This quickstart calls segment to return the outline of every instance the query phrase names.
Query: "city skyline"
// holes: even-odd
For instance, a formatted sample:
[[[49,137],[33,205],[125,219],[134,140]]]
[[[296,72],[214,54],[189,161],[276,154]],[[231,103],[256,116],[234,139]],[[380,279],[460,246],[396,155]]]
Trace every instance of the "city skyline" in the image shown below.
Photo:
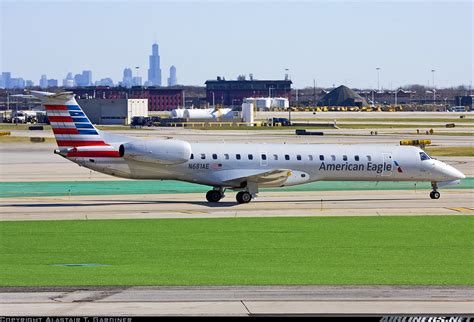
[[[208,1],[146,2],[133,3],[109,1],[94,3],[95,10],[90,11],[84,1],[27,2],[6,0],[1,3],[2,32],[0,70],[37,82],[42,74],[61,81],[69,71],[92,70],[97,79],[110,78],[116,81],[121,80],[124,66],[139,67],[137,77],[145,78],[150,43],[160,43],[161,60],[180,67],[180,84],[202,86],[206,80],[220,76],[235,80],[239,74],[253,74],[256,79],[283,79],[287,71],[296,88],[311,87],[314,80],[318,86],[327,88],[341,84],[358,88],[379,88],[389,89],[411,84],[440,87],[449,87],[472,84],[473,67],[472,58],[472,26],[473,6],[470,1],[450,2],[435,1],[393,2],[384,1],[310,2],[263,1],[225,2]],[[123,24],[132,16],[139,19],[139,23]],[[88,24],[70,23],[87,17]],[[229,12],[236,17],[235,21],[229,20]],[[98,25],[106,25],[111,28],[97,29]],[[50,34],[41,31],[45,29],[55,32]]]

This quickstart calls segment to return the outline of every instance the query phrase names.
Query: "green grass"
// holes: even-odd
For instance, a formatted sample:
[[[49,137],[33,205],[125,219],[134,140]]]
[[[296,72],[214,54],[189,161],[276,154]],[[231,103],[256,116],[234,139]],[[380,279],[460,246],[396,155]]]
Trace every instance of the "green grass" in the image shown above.
[[[36,144],[36,142],[32,142],[30,137],[10,136],[0,136],[0,143],[27,143]],[[50,138],[48,137],[43,139],[45,139],[45,141],[44,142],[53,143],[51,142],[56,142],[54,138]],[[40,138],[42,138],[41,134],[37,136]],[[43,143],[43,142],[37,142],[39,143]],[[42,133],[37,133],[40,134]]]
[[[474,146],[456,147],[429,147],[429,146],[424,149],[431,155],[436,156],[438,157],[441,156],[463,156],[474,157]]]
[[[0,130],[2,131],[21,130],[28,130],[30,126],[42,125],[43,124],[14,124],[4,123],[0,123]],[[51,131],[51,126],[49,125],[43,125],[44,128],[43,132],[44,131]],[[42,131],[38,130],[36,131],[32,131],[32,133],[37,132],[37,133],[41,133]]]
[[[206,130],[232,130],[261,131],[265,130],[272,131],[291,130],[302,129],[318,129],[322,130],[327,129],[333,129],[332,124],[330,121],[331,124],[327,125],[321,125],[313,126],[315,125],[301,126],[276,126],[272,127],[268,126],[227,126],[219,127],[215,126],[207,127],[187,127],[191,129]],[[346,124],[342,121],[337,123],[337,127],[341,129],[370,129],[374,130],[379,129],[388,129],[392,128],[396,129],[403,128],[423,129],[428,128],[428,129],[433,128],[435,129],[440,128],[446,128],[444,124],[429,125],[417,124],[395,124],[373,123],[366,123]],[[456,127],[467,128],[472,127],[472,125],[462,124],[460,125],[456,125]],[[322,123],[326,123],[328,122],[320,122]],[[297,120],[293,122],[298,122]]]
[[[0,222],[0,286],[121,285],[298,285],[377,284],[474,285],[474,240],[470,236],[474,230],[474,219],[470,216],[403,216],[397,217],[332,217],[195,219],[72,221]],[[66,267],[58,264],[80,264],[108,265],[99,267]]]
[[[337,122],[337,126],[342,129],[375,129],[398,128],[416,128],[422,130],[433,128],[446,128],[444,124],[428,125],[430,124],[394,124],[370,123],[344,124],[341,120],[341,123]],[[472,125],[462,124],[456,124],[456,127],[467,128],[472,128]],[[436,135],[436,130],[435,133]]]
[[[474,136],[474,131],[468,132],[441,132],[438,131],[434,132],[434,135],[449,136]],[[393,134],[397,134],[399,133],[395,133]]]
[[[339,118],[335,117],[331,119],[329,118],[321,118],[316,117],[312,118],[298,118],[293,121],[303,121],[326,122],[332,122],[335,118],[337,122],[357,122],[361,123],[366,122],[378,122],[382,123],[391,122],[405,122],[428,123],[434,123],[439,122],[444,124],[449,123],[474,123],[474,118],[471,117],[459,118],[413,118],[409,117],[405,118],[383,118],[379,117],[367,118],[349,118],[341,117]]]

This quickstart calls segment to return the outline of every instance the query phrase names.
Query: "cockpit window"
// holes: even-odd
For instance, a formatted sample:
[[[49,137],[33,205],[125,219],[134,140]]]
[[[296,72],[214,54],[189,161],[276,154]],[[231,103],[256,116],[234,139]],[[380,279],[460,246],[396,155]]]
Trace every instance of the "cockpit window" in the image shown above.
[[[424,152],[419,152],[420,157],[421,161],[430,160],[431,158]]]

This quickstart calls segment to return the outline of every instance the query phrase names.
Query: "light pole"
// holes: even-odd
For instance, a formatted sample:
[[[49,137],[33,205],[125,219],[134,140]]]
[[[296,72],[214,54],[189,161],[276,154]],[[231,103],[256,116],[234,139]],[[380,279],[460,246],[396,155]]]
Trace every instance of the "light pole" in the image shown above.
[[[290,87],[290,91],[288,100],[289,104],[288,108],[289,112],[289,122],[291,126],[291,106],[290,102],[291,94],[291,85]],[[289,77],[289,70],[287,67],[285,70],[286,74],[285,75],[285,80],[291,80],[291,77]],[[286,88],[285,90],[285,97],[286,95]]]
[[[379,76],[379,70],[381,69],[380,67],[376,67],[377,73],[377,87],[379,93],[380,91]]]
[[[371,96],[372,100],[372,106],[370,107],[374,108],[375,107],[374,98],[374,91],[372,88],[371,92],[372,96],[371,94],[372,98]]]
[[[435,106],[436,96],[436,91],[435,87],[434,76],[435,70],[433,69],[431,70],[432,74],[432,78],[433,92],[433,103]]]
[[[214,91],[212,91],[212,96],[213,108],[215,111],[215,96]]]
[[[141,67],[137,66],[135,67],[136,71],[136,79],[137,83],[136,85],[141,87],[141,98],[143,98],[143,88],[142,84],[138,83],[139,79],[139,68]],[[133,84],[133,79],[132,82]]]

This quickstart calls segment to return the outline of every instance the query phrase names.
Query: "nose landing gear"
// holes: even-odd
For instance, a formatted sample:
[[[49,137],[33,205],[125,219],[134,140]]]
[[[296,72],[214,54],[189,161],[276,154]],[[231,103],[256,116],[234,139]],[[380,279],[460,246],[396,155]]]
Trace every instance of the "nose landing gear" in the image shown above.
[[[437,191],[432,191],[430,194],[430,198],[433,199],[439,199],[440,197],[440,193]]]
[[[436,182],[433,182],[431,183],[433,191],[430,194],[430,198],[433,199],[439,199],[440,197],[440,193],[437,191],[438,187]]]

